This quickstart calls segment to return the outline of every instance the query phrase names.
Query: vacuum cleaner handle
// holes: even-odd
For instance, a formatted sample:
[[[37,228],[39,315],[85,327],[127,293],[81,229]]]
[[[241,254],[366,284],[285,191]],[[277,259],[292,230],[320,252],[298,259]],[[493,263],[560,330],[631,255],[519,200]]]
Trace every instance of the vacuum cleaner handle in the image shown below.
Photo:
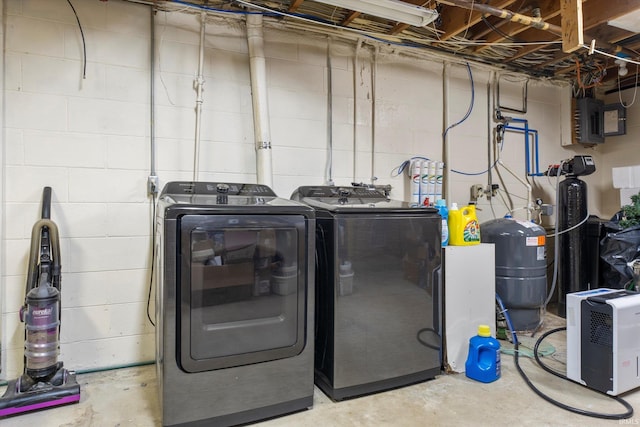
[[[51,187],[46,186],[48,187],[44,187],[43,191],[42,208],[41,218],[44,219],[49,219],[51,218],[50,214],[51,210]]]
[[[43,188],[43,193],[41,219],[34,224],[32,231],[26,288],[26,295],[32,289],[38,286],[40,274],[45,270],[50,278],[50,284],[61,292],[61,268],[60,251],[58,230],[56,224],[50,219],[51,213],[51,198],[52,188],[47,186]]]
[[[37,286],[39,271],[38,261],[40,257],[38,254],[40,247],[40,239],[43,228],[47,227],[50,234],[51,248],[51,266],[52,284],[57,288],[59,287],[59,279],[61,268],[59,238],[57,225],[49,219],[39,219],[34,225],[32,229],[31,244],[28,268],[26,290],[27,294],[33,288]],[[57,280],[58,286],[56,286],[56,275],[58,276]]]

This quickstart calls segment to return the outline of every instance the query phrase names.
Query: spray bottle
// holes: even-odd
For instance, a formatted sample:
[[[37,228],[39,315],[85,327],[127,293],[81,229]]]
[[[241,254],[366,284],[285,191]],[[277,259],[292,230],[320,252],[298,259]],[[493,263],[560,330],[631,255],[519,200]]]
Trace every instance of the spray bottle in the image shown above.
[[[442,238],[441,240],[442,244],[442,248],[448,245],[449,238],[448,221],[448,210],[446,204],[446,199],[440,199],[436,201],[435,207],[438,211],[442,219]]]

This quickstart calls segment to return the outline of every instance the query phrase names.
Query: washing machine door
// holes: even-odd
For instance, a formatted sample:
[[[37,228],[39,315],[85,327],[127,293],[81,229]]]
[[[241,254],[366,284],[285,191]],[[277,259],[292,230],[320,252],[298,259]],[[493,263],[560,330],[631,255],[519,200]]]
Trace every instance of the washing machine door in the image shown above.
[[[305,347],[305,306],[307,287],[307,221],[303,215],[185,215],[180,220],[179,252],[180,256],[177,289],[178,311],[176,319],[178,323],[177,356],[180,367],[187,372],[198,372],[256,363],[298,355]]]

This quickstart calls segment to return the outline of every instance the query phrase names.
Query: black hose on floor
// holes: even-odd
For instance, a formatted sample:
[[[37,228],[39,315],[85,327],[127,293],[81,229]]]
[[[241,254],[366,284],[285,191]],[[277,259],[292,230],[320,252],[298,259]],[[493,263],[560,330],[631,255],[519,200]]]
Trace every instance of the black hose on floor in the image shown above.
[[[616,414],[608,414],[590,411],[585,410],[568,405],[558,401],[545,394],[536,387],[527,376],[519,364],[519,344],[517,340],[516,334],[513,328],[508,311],[504,309],[504,306],[500,298],[496,293],[496,299],[507,321],[507,325],[512,335],[514,344],[514,360],[516,368],[525,382],[531,390],[544,400],[560,408],[577,414],[595,418],[616,420],[627,419],[633,416],[634,411],[632,406],[624,399],[594,390],[596,392],[612,399],[624,406],[627,412]],[[533,352],[536,361],[542,369],[560,378],[574,382],[564,375],[553,370],[541,362],[538,353],[538,349],[542,341],[548,336],[552,334],[566,329],[566,327],[561,327],[546,332],[536,341]]]

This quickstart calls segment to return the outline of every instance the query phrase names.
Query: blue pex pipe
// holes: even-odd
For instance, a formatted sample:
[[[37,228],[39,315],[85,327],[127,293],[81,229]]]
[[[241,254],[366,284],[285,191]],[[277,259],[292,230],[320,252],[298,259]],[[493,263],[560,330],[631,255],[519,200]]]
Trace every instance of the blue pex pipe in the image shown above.
[[[517,346],[519,342],[518,341],[516,332],[511,321],[510,316],[504,305],[504,304],[497,292],[495,295],[496,302],[498,303],[501,312],[504,314],[508,329],[509,329],[512,335],[513,344]]]
[[[524,127],[511,126],[509,125],[504,126],[504,129],[519,132],[523,132],[525,137],[525,157],[526,171],[528,176],[544,176],[539,170],[539,154],[538,145],[539,147],[538,131],[534,129],[530,129],[528,125],[528,121],[523,119],[513,119],[510,121],[524,123]],[[532,172],[531,157],[529,145],[529,136],[531,133],[534,137],[534,144],[533,151],[535,172]]]

